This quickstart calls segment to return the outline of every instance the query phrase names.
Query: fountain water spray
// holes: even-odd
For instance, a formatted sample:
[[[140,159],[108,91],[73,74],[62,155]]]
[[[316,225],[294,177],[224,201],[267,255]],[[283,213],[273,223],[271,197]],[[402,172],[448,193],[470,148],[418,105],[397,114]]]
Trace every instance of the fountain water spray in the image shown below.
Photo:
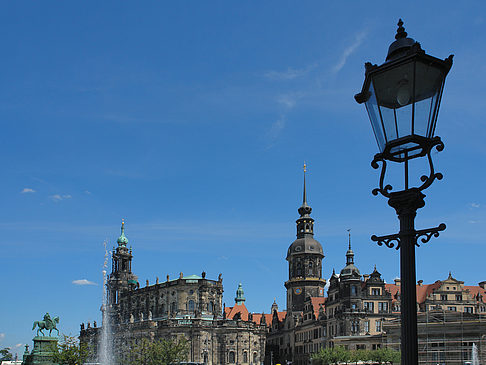
[[[472,350],[471,365],[479,365],[478,349],[476,344],[474,343],[473,342]]]
[[[105,251],[105,258],[102,272],[103,276],[103,284],[102,307],[102,331],[100,340],[100,344],[98,358],[99,356],[98,362],[102,365],[114,365],[113,356],[113,348],[112,337],[110,313],[110,306],[108,301],[107,288],[107,269],[109,260],[111,256],[111,252],[107,248],[107,241],[105,240],[103,244]]]

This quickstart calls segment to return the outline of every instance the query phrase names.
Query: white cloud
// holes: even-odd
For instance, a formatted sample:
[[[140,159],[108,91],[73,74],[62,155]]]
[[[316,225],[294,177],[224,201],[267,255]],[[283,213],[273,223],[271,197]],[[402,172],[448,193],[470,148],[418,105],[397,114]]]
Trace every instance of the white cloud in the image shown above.
[[[0,333],[0,341],[2,341],[5,337],[5,333]]]
[[[470,202],[470,206],[473,208],[479,208],[480,206],[480,204],[478,203],[473,203],[475,202],[471,203]]]
[[[91,195],[92,193],[90,191],[86,190],[83,192],[87,195]]]
[[[53,202],[58,202],[67,199],[71,199],[72,197],[72,196],[68,194],[63,195],[57,194],[55,194],[50,196],[51,200],[55,201]]]
[[[22,194],[29,193],[35,193],[35,190],[30,188],[24,188],[21,192]]]
[[[335,73],[339,72],[344,66],[349,56],[360,46],[364,39],[367,33],[367,32],[364,31],[357,34],[353,43],[346,48],[344,50],[338,63],[333,67],[332,71]]]
[[[318,66],[315,64],[313,64],[301,69],[297,69],[289,67],[284,71],[267,71],[264,75],[266,78],[274,80],[291,80],[303,77]]]
[[[19,348],[24,345],[21,343],[19,343],[15,345],[14,348],[15,349]]]
[[[471,224],[476,224],[480,222],[476,220],[475,220],[469,220],[468,223]]]
[[[277,97],[277,101],[281,106],[282,104],[285,108],[290,109],[294,108],[298,100],[302,98],[305,95],[301,92],[296,92],[294,93],[282,94]]]
[[[74,280],[71,282],[75,285],[79,285],[81,286],[88,285],[97,285],[97,284],[93,282],[86,279],[77,279],[79,280]]]
[[[285,127],[286,123],[284,114],[283,116],[282,114],[271,126],[269,132],[269,136],[272,141],[276,139],[277,139],[281,132]]]

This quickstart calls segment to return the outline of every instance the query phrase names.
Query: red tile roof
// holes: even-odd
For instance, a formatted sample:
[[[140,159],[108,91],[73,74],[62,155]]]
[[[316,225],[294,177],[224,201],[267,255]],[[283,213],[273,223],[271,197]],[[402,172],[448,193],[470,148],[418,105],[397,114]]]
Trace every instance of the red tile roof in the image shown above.
[[[439,280],[431,284],[420,285],[416,285],[416,289],[417,301],[418,304],[424,303],[428,296],[436,290],[442,285],[442,281]],[[468,290],[475,297],[478,293],[482,295],[485,301],[486,299],[486,290],[478,286],[464,286],[464,289]],[[393,298],[392,302],[396,302],[396,294],[401,291],[401,287],[399,285],[391,284],[385,284],[386,290],[390,292]]]
[[[237,313],[241,313],[241,320],[248,321],[249,316],[249,312],[244,303],[240,305],[236,304],[232,307],[225,307],[224,311],[226,319],[233,319]],[[261,319],[262,315],[261,313],[253,313],[253,323],[260,324]],[[264,314],[267,325],[270,326],[273,320],[273,314]],[[286,316],[286,310],[281,312],[277,312],[277,314],[279,321],[283,321]]]
[[[235,306],[231,307],[225,307],[225,317],[228,319],[233,319],[234,317],[237,313],[241,313],[241,319],[248,322],[248,318],[249,312],[244,303],[241,304],[235,304]]]
[[[464,289],[469,291],[472,296],[475,297],[479,294],[482,296],[482,301],[485,302],[486,302],[486,290],[479,286],[464,286]]]
[[[327,298],[325,297],[311,297],[311,302],[313,307],[314,313],[316,320],[319,316],[319,312],[320,306],[322,306],[325,312],[325,305],[324,305]]]

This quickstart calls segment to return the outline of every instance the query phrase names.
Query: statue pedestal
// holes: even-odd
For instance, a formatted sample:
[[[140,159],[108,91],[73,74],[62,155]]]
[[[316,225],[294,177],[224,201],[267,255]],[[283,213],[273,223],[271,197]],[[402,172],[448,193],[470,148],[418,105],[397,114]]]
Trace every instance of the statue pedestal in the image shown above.
[[[23,365],[56,365],[53,361],[53,356],[57,348],[58,339],[57,337],[41,336],[37,336],[33,338],[34,345],[33,349],[30,354],[24,356]]]

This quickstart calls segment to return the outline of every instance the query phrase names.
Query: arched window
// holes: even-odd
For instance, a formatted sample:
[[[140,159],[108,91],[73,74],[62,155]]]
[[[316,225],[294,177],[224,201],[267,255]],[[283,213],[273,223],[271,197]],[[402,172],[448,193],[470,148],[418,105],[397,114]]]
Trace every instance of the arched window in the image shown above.
[[[214,305],[213,301],[210,301],[208,305],[208,312],[212,313],[214,310]]]
[[[195,308],[195,304],[193,300],[189,300],[188,305],[188,311],[193,312]]]
[[[296,272],[297,276],[302,276],[302,271],[300,262],[297,263],[297,268]]]
[[[258,354],[259,353],[255,352],[253,354],[253,362],[256,364],[258,364]]]
[[[229,363],[235,363],[235,353],[234,351],[230,351],[229,353],[228,360]]]
[[[204,364],[207,364],[208,362],[208,353],[206,352],[204,352],[203,359]]]
[[[164,314],[166,312],[165,308],[165,304],[162,304],[161,307],[161,314]]]
[[[248,355],[246,351],[243,353],[243,363],[248,363]]]
[[[311,260],[308,265],[308,275],[313,275],[313,263]]]
[[[176,303],[174,302],[172,302],[170,306],[170,311],[174,313],[176,310]]]

